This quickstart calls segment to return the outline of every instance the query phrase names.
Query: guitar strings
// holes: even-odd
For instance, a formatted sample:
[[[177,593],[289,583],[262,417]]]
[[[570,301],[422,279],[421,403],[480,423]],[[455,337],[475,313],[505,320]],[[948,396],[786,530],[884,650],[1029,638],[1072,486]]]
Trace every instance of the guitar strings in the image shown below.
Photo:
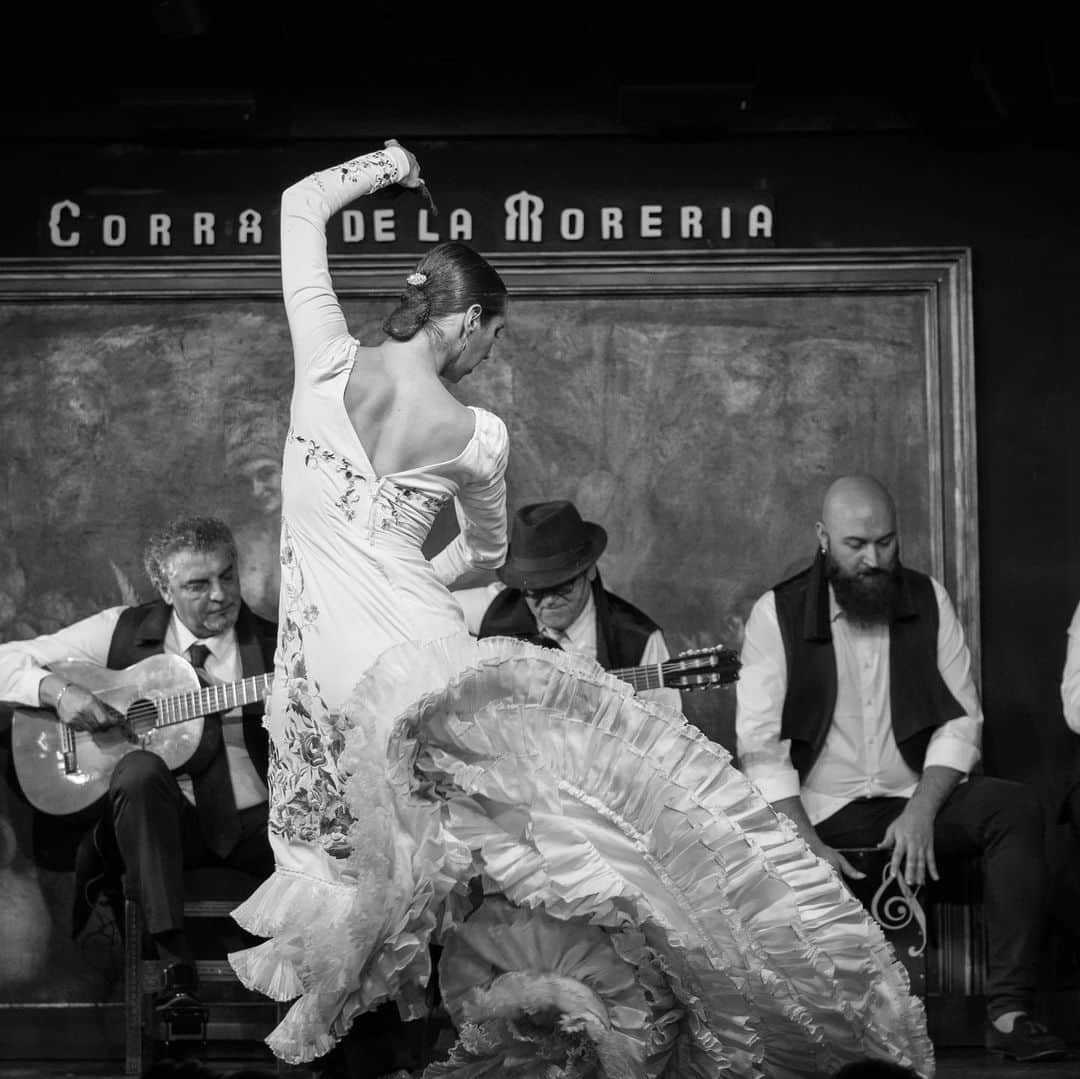
[[[127,711],[127,722],[138,724],[148,721],[156,728],[161,718],[165,720],[164,725],[196,719],[209,713],[229,707],[228,692],[231,688],[235,699],[238,689],[246,699],[248,691],[257,692],[261,681],[269,685],[270,675],[263,674],[247,677],[234,684],[205,687],[199,690],[164,698],[157,702],[144,698],[133,703]],[[168,714],[173,708],[179,713],[174,717]],[[246,701],[236,701],[236,707],[242,706]],[[219,704],[217,700],[219,693],[222,698]]]

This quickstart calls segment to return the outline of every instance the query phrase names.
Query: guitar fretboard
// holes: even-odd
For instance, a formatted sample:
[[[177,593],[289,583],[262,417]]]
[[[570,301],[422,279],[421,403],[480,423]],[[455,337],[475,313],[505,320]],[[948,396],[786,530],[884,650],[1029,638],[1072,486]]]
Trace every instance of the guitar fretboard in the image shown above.
[[[213,684],[192,692],[164,698],[154,702],[158,716],[156,726],[166,726],[187,721],[202,716],[227,711],[260,701],[268,694],[272,681],[272,673],[264,673],[226,684]]]
[[[667,684],[664,678],[666,666],[669,670],[676,669],[676,664],[665,664],[659,664],[612,670],[608,673],[621,680],[630,683],[637,692],[647,690],[664,688]]]

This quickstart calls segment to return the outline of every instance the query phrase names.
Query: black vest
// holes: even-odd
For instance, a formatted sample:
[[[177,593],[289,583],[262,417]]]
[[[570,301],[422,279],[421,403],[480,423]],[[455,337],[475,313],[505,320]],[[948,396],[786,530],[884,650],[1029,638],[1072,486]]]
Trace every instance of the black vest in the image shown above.
[[[648,616],[628,602],[603,589],[599,572],[591,583],[597,621],[597,661],[605,670],[620,669],[639,665],[647,640],[659,627]],[[485,612],[478,634],[479,638],[505,636],[535,641],[539,634],[539,628],[521,590],[507,588],[498,594]]]
[[[791,739],[791,761],[803,780],[820,753],[833,718],[837,694],[837,670],[831,630],[829,594],[824,557],[820,553],[811,567],[774,587],[776,611],[786,653],[788,682],[782,716],[781,739]],[[935,728],[965,713],[942,679],[937,664],[938,608],[931,578],[902,566],[900,596],[890,629],[889,655],[891,720],[893,733],[903,759],[914,771],[922,771],[927,746]]]
[[[106,665],[112,669],[122,669],[148,656],[163,653],[165,636],[173,609],[161,599],[124,610],[113,633]],[[277,637],[277,626],[253,612],[242,603],[235,628],[244,678],[272,671]],[[265,782],[267,776],[269,747],[267,734],[261,723],[266,705],[261,701],[244,706],[242,714],[245,746],[259,774]]]

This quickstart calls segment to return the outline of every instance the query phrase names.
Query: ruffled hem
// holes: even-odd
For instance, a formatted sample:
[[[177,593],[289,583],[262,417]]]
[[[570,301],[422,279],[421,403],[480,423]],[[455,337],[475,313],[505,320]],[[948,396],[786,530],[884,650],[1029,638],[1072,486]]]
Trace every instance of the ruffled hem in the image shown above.
[[[432,972],[428,945],[438,925],[432,909],[432,882],[440,876],[439,864],[434,862],[408,905],[395,904],[375,933],[356,927],[372,925],[371,894],[352,884],[332,884],[278,869],[233,915],[238,924],[253,934],[270,937],[257,946],[229,954],[229,961],[242,984],[278,1001],[297,1000],[266,1041],[276,1055],[292,1064],[306,1063],[330,1051],[359,1014],[395,998],[404,1019],[419,1018],[429,1010],[425,988]]]
[[[831,1073],[848,1061],[869,1056],[896,1061],[930,1077],[934,1059],[921,1002],[911,995],[907,974],[877,925],[831,867],[811,852],[789,821],[777,815],[720,748],[676,713],[651,705],[599,668],[535,646],[492,640],[479,642],[473,664],[412,704],[390,735],[391,778],[402,799],[427,798],[445,807],[446,830],[468,844],[484,873],[513,903],[563,919],[583,919],[614,932],[640,930],[656,967],[687,1013],[679,1049],[680,1075],[797,1076]],[[395,661],[407,665],[405,645]]]
[[[933,1054],[920,1001],[911,995],[906,973],[877,926],[828,864],[817,858],[731,763],[729,755],[672,711],[649,704],[592,662],[509,639],[474,640],[462,633],[436,642],[403,644],[386,651],[364,677],[344,709],[351,722],[340,761],[351,806],[369,805],[373,761],[385,761],[399,841],[392,888],[377,912],[382,922],[373,930],[372,898],[357,889],[278,873],[236,912],[242,926],[273,940],[232,957],[239,976],[251,987],[301,996],[267,1042],[281,1058],[299,1064],[326,1052],[360,1012],[395,997],[408,1016],[423,1010],[430,940],[462,921],[468,878],[478,873],[523,911],[600,928],[657,999],[677,1002],[652,1015],[648,1075],[783,1077],[830,1074],[847,1061],[868,1056],[898,1061],[925,1077],[933,1075]],[[357,812],[348,866],[359,877],[368,857],[363,814]]]

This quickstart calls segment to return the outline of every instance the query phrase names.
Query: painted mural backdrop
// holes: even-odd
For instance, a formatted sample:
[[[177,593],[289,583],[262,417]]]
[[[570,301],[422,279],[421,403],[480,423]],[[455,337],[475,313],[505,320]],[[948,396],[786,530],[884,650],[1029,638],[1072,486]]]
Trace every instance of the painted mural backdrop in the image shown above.
[[[607,585],[643,607],[665,627],[673,650],[721,642],[738,647],[742,622],[757,595],[813,553],[813,526],[822,490],[836,472],[864,468],[878,473],[898,494],[908,561],[927,566],[929,499],[923,305],[917,296],[865,294],[513,301],[510,328],[496,358],[461,386],[462,399],[496,409],[510,426],[510,505],[567,496],[610,533],[601,568]],[[280,449],[285,434],[292,373],[288,332],[279,299],[0,303],[5,376],[0,385],[4,512],[0,519],[0,639],[11,640],[50,631],[108,605],[140,601],[152,595],[141,565],[141,548],[152,529],[179,512],[218,514],[232,525],[239,542],[244,593],[253,607],[272,616],[276,611]],[[103,911],[78,941],[70,940],[70,834],[79,822],[45,821],[26,804],[8,768],[0,797],[0,999],[106,999],[120,993],[116,941]],[[687,713],[711,736],[731,746],[732,692],[685,695]],[[346,306],[353,332],[364,341],[376,341],[385,301],[353,301]]]

